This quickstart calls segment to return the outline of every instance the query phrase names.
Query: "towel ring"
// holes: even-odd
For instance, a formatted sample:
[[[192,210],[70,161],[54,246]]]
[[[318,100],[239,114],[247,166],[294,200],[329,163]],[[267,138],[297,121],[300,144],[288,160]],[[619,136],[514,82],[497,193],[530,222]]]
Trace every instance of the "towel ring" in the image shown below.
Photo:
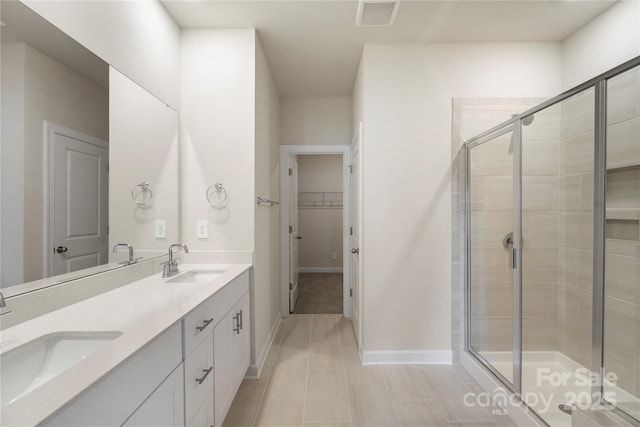
[[[154,196],[149,183],[144,181],[134,186],[131,192],[131,196],[133,200],[137,206],[143,208],[147,208],[151,207]],[[145,198],[145,196],[148,192],[148,194]]]
[[[206,196],[208,203],[209,201],[210,206],[216,209],[221,209],[225,207],[228,201],[228,197],[227,190],[223,187],[222,183],[216,183],[216,184],[209,186],[206,192]],[[210,194],[212,189],[216,189],[215,190],[217,201],[212,200],[212,198]],[[224,193],[222,199],[220,199],[220,193]]]

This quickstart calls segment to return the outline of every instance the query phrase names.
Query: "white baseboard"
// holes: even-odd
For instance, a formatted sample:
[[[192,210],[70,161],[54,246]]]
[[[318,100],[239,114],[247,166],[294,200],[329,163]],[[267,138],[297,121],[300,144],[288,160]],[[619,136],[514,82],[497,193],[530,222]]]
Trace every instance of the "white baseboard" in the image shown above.
[[[362,355],[362,361],[363,365],[392,365],[415,364],[452,364],[452,351],[364,351]]]
[[[343,268],[323,268],[305,267],[301,267],[297,270],[301,273],[341,273],[343,272]]]
[[[278,312],[277,317],[272,326],[269,336],[260,352],[260,353],[255,363],[252,363],[249,367],[245,376],[245,378],[252,379],[258,379],[260,376],[265,363],[272,345],[281,323],[281,316]]]

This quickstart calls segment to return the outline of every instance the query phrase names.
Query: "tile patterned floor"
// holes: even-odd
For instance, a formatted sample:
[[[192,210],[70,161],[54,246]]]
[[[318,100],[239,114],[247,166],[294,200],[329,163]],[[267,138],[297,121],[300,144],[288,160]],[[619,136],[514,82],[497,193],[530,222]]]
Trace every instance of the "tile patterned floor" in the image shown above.
[[[301,427],[357,427],[361,426],[400,427],[418,426],[423,427],[489,427],[516,426],[507,416],[493,415],[490,408],[464,406],[463,397],[466,393],[482,391],[478,385],[462,367],[433,365],[411,366],[361,366],[351,321],[339,315],[324,315],[292,315],[283,322],[267,359],[261,379],[244,381],[224,422],[224,427],[296,426]]]

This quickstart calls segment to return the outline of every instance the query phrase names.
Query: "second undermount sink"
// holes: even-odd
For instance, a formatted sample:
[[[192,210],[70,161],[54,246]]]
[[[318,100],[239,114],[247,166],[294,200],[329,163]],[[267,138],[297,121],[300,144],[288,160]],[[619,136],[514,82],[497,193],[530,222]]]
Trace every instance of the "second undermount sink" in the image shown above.
[[[4,406],[20,398],[78,363],[113,340],[122,335],[122,332],[116,331],[101,332],[60,332],[44,335],[5,353],[0,355],[0,371],[1,377],[0,404]]]
[[[204,283],[209,282],[215,279],[220,276],[226,271],[217,269],[215,270],[194,270],[186,272],[168,280],[166,282],[177,283]]]

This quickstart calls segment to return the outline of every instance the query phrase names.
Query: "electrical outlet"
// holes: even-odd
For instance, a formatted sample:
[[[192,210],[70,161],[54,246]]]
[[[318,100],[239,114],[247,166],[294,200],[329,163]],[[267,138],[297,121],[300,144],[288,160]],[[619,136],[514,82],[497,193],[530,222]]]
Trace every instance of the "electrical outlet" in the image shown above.
[[[206,220],[199,220],[197,221],[196,230],[196,237],[199,239],[207,239],[208,237],[208,221]]]
[[[165,220],[156,220],[155,223],[155,238],[160,239],[165,239],[167,235],[167,221]]]
[[[336,260],[338,259],[338,255],[337,252],[332,252],[332,256],[331,258],[332,260]]]

